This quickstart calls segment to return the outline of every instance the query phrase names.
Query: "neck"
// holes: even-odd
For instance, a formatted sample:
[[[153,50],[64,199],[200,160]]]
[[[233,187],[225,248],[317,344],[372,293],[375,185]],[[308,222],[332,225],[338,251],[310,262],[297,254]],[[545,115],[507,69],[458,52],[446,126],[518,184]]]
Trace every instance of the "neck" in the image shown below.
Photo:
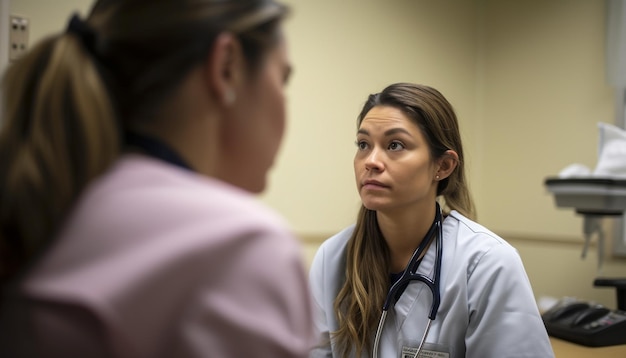
[[[435,201],[423,204],[418,210],[403,211],[395,214],[377,212],[377,218],[379,227],[390,250],[390,270],[393,272],[400,272],[404,270],[410,258],[419,245],[424,239],[432,225],[435,218]]]
[[[157,117],[146,120],[133,120],[130,130],[140,134],[148,135],[161,141],[179,155],[183,161],[199,173],[208,176],[216,176],[217,167],[220,157],[219,144],[219,116],[212,108],[216,106],[210,100],[210,96],[204,95],[201,77],[192,71],[179,88],[160,106]]]

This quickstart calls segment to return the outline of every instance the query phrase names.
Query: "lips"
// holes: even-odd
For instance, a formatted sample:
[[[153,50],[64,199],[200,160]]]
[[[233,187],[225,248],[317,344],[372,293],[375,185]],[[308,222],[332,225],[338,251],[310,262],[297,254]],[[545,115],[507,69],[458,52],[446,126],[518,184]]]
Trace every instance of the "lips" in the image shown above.
[[[386,188],[389,186],[375,180],[370,179],[368,180],[363,181],[362,185],[363,187],[378,188]]]

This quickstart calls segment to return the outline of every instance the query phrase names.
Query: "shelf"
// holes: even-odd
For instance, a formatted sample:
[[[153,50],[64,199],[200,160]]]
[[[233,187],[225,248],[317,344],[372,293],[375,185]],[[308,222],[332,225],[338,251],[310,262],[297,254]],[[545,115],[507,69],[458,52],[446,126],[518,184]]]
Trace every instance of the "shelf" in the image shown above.
[[[545,184],[549,192],[554,195],[556,206],[562,208],[571,208],[576,210],[579,214],[590,215],[622,215],[626,209],[626,179],[598,178],[546,178]]]

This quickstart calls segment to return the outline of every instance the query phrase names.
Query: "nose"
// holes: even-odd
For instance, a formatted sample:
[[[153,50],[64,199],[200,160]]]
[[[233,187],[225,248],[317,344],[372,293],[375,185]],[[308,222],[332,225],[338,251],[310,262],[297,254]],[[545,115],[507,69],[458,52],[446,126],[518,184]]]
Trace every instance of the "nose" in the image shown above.
[[[365,168],[368,170],[375,170],[379,171],[383,169],[384,167],[383,163],[381,159],[382,153],[377,149],[373,149],[365,159]]]

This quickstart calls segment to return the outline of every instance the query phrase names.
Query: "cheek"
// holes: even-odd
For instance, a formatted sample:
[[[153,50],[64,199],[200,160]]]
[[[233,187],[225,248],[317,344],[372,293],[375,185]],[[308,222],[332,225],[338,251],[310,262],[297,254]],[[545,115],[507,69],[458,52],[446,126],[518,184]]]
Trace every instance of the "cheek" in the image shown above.
[[[269,79],[259,93],[260,107],[263,114],[257,113],[263,117],[260,125],[256,132],[259,140],[264,142],[263,144],[267,149],[266,155],[270,157],[268,161],[272,162],[282,143],[285,135],[287,123],[287,115],[285,95],[281,84]]]
[[[432,183],[432,174],[431,176],[432,169],[430,165],[427,161],[423,161],[417,165],[413,165],[412,170],[407,170],[402,176],[402,180],[410,187],[414,190],[419,191],[428,190]],[[409,168],[408,164],[405,168]]]
[[[277,112],[275,118],[275,123],[277,135],[279,139],[283,138],[285,132],[287,121],[287,116],[286,109],[285,98],[283,93],[279,92],[278,100],[276,104]]]
[[[358,182],[360,176],[363,175],[366,170],[365,165],[363,161],[364,160],[357,155],[360,153],[356,153],[354,157],[353,162],[353,167],[355,178]]]
[[[287,120],[286,100],[286,96],[278,71],[270,71],[267,76],[264,82],[266,84],[262,90],[265,93],[261,93],[267,110],[273,131],[278,138],[282,138],[284,134]]]
[[[266,146],[270,149],[271,154],[274,155],[278,150],[284,138],[287,122],[283,99],[277,98],[265,103],[271,107],[267,109],[267,121],[263,124],[264,128],[259,128],[258,132],[260,139],[265,141]],[[260,135],[261,133],[265,133],[265,135]]]
[[[256,119],[254,131],[260,139],[268,142],[269,147],[273,147],[271,143],[280,144],[286,131],[287,119],[285,95],[281,84],[279,84],[271,73],[266,73],[260,80],[260,84],[256,88],[252,95],[256,105],[251,106],[250,115]]]

